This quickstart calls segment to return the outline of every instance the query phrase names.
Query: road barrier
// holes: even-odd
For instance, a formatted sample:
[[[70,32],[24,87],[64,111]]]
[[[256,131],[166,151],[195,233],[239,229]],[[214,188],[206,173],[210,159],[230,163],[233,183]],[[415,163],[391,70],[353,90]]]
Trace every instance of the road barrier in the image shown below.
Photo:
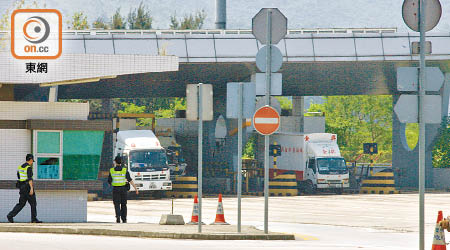
[[[222,200],[222,194],[219,194],[218,203],[217,211],[216,212],[216,216],[215,221],[210,225],[228,225],[230,224],[226,222],[224,216],[224,210]]]
[[[396,194],[400,192],[395,189],[395,185],[394,174],[392,168],[388,168],[372,175],[367,177],[367,179],[363,180],[360,189],[360,193],[365,194]]]
[[[436,232],[434,234],[432,246],[432,250],[446,250],[446,246],[445,237],[444,228],[442,227],[440,222],[443,221],[443,215],[442,211],[438,211],[438,215],[436,224],[434,232]]]
[[[192,211],[192,214],[191,221],[185,224],[194,225],[198,225],[199,221],[199,209],[198,198],[196,194],[194,197],[193,213]],[[204,224],[203,222],[200,223]]]
[[[291,172],[287,172],[277,176],[274,178],[269,180],[269,192],[270,196],[294,196],[298,195],[297,185],[296,174]]]
[[[198,177],[192,176],[176,176],[174,181],[172,183],[172,191],[166,191],[167,197],[186,198],[192,198],[196,196],[198,191],[197,178]]]

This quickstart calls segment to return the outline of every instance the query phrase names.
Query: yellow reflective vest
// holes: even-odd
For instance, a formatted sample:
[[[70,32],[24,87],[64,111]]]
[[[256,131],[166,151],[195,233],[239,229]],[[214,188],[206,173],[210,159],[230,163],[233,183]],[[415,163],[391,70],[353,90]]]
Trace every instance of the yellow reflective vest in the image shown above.
[[[27,165],[24,167],[23,168],[21,164],[18,168],[19,177],[19,181],[24,182],[22,181],[27,181],[28,179],[28,177],[27,172],[29,167],[30,169],[30,165]]]
[[[113,168],[110,169],[110,173],[112,178],[112,186],[125,186],[126,184],[126,173],[127,169],[123,167],[121,171],[117,171]]]

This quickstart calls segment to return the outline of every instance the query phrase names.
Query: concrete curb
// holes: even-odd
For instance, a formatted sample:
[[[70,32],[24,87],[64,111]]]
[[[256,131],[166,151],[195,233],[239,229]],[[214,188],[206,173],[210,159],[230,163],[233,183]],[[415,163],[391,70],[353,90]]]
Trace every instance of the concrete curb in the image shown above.
[[[134,231],[121,230],[101,229],[71,228],[63,228],[39,226],[0,226],[0,232],[10,232],[33,233],[67,234],[90,235],[113,236],[131,237],[150,238],[160,238],[183,239],[210,240],[295,240],[295,236],[291,234],[272,233],[270,234],[249,234],[227,233],[168,233],[156,232]]]

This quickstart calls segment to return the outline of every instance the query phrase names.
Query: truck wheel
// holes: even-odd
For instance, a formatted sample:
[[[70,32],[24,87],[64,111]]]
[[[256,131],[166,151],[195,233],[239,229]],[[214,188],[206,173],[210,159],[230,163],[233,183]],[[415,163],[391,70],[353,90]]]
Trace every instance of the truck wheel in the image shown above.
[[[316,187],[311,180],[307,180],[305,183],[305,185],[304,189],[306,194],[315,194],[316,192],[317,187],[316,189]]]

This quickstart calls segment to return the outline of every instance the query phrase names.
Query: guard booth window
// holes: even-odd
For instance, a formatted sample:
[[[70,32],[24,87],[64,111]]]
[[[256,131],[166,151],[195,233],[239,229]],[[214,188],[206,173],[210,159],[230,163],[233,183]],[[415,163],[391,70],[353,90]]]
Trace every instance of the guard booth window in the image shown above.
[[[62,176],[62,131],[43,131],[35,130],[33,135],[34,135],[33,143],[35,155],[35,178],[43,180],[61,180]]]
[[[77,131],[71,130],[63,131],[35,130],[33,134],[33,151],[35,155],[34,175],[36,179],[45,180],[96,180],[98,176],[98,171],[103,141],[104,131]]]
[[[104,135],[104,131],[77,131],[72,130],[63,132],[63,161],[64,163],[63,180],[97,180]],[[111,167],[113,166],[111,158]]]

